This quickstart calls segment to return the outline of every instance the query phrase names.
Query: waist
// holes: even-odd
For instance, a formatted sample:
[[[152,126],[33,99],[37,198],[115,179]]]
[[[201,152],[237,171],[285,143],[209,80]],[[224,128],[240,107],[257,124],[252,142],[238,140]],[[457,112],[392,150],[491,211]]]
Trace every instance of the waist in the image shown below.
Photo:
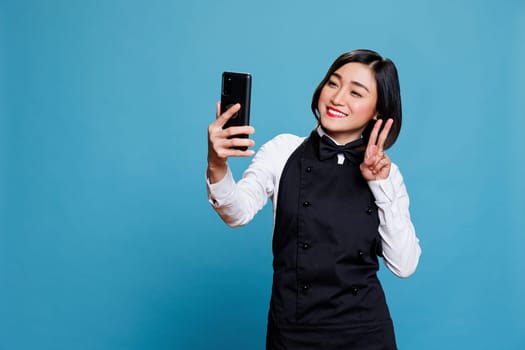
[[[366,278],[358,278],[342,281],[338,284],[330,283],[326,284],[321,280],[302,280],[292,273],[288,274],[275,274],[270,307],[270,314],[278,325],[307,325],[334,327],[367,323],[382,322],[390,319],[390,316],[382,287],[375,274]]]

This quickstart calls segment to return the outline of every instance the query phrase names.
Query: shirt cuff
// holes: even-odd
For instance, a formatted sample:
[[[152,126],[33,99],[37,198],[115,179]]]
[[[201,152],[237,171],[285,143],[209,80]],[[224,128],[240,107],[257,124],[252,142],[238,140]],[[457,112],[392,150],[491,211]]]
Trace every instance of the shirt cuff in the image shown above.
[[[377,203],[391,203],[395,198],[395,190],[391,178],[389,178],[382,180],[378,180],[368,181],[368,185],[372,192]]]
[[[221,206],[232,193],[235,186],[235,182],[231,171],[228,166],[225,176],[219,181],[215,183],[211,184],[208,177],[206,177],[206,182],[207,184],[209,201],[212,206],[217,207]]]

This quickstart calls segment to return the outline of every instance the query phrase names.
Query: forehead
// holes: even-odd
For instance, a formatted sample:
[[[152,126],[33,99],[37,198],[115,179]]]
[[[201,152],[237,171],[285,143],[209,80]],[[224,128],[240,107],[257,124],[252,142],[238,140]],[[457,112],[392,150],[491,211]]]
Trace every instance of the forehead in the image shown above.
[[[375,88],[376,84],[375,74],[372,70],[368,65],[356,62],[350,62],[338,68],[334,73],[340,77],[345,83],[350,83],[357,82],[369,88]]]

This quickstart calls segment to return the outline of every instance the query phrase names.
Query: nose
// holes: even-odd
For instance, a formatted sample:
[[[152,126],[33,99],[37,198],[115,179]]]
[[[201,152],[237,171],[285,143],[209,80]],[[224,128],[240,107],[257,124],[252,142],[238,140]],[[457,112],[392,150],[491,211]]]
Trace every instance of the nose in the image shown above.
[[[331,102],[335,105],[341,105],[342,103],[342,97],[343,89],[336,89],[338,90],[334,92],[331,98]]]

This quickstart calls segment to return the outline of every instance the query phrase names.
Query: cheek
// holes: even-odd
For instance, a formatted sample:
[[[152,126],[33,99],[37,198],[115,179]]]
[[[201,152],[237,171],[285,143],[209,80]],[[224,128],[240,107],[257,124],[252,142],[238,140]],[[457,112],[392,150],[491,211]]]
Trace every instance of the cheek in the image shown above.
[[[357,112],[361,114],[367,115],[371,115],[371,116],[375,114],[375,105],[367,102],[357,102],[353,104],[353,108],[354,112]]]
[[[326,104],[329,99],[329,94],[326,88],[323,88],[319,96],[318,104],[322,104],[320,103]]]

